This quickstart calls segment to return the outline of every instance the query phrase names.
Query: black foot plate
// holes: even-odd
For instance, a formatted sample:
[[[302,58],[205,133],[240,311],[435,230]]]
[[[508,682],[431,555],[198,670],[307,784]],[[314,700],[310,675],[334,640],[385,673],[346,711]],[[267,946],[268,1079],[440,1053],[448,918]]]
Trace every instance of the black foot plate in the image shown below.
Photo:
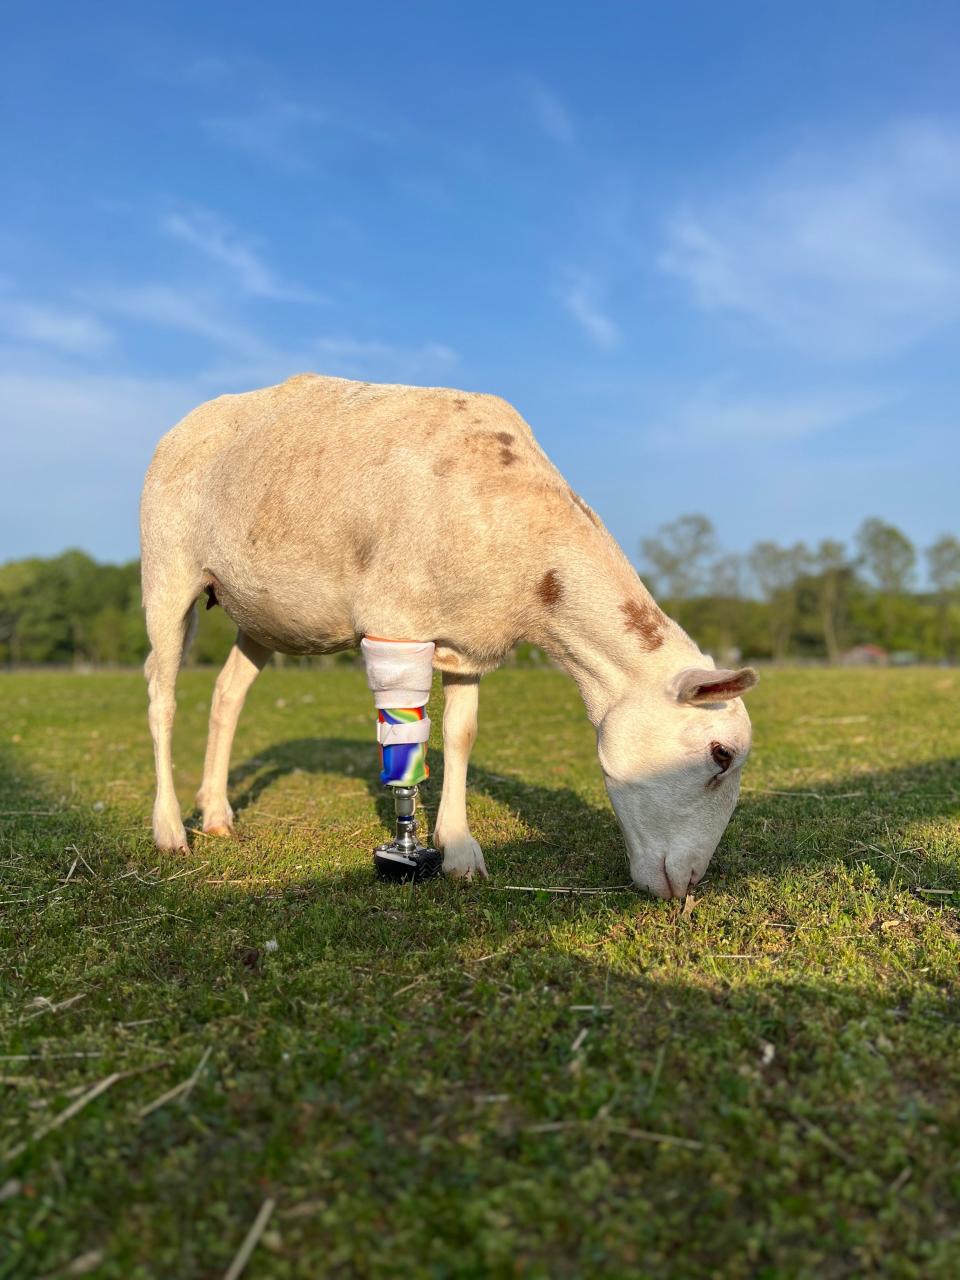
[[[396,881],[420,881],[434,877],[442,873],[442,852],[431,847],[421,847],[411,853],[401,849],[395,844],[383,844],[374,850],[374,862],[377,875],[382,879]]]

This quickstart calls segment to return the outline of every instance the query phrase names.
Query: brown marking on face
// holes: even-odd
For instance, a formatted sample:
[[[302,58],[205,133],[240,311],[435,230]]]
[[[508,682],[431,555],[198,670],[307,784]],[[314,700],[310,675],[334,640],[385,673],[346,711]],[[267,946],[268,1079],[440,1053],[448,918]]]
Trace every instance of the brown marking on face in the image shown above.
[[[636,634],[646,649],[651,650],[655,649],[663,643],[663,632],[664,616],[656,606],[646,605],[630,598],[620,605],[620,610],[625,616],[625,626],[627,630]]]
[[[500,449],[500,462],[505,467],[510,466],[516,459],[516,455],[507,447],[505,446]]]
[[[514,437],[509,433],[504,431],[496,432],[496,438],[502,445],[507,446],[513,445]]]
[[[595,526],[599,527],[601,522],[596,514],[582,498],[574,491],[569,486],[567,492],[570,499]]]
[[[454,409],[461,412],[467,409],[467,400],[462,397],[456,397],[453,401]]]
[[[473,417],[471,420],[472,425],[482,425],[482,419],[479,417]]]
[[[556,570],[551,569],[545,573],[537,587],[538,596],[545,607],[554,608],[562,597],[563,589],[559,576]]]
[[[443,477],[449,474],[455,470],[456,462],[455,458],[451,456],[440,456],[435,459],[432,465],[433,474],[438,477]]]

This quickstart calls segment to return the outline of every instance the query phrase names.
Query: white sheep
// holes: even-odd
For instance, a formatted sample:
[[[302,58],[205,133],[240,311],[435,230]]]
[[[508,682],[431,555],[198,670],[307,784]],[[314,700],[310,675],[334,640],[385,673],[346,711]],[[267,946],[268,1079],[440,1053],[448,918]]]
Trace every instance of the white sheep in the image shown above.
[[[197,599],[206,591],[238,625],[238,638],[216,683],[202,784],[198,796],[206,834],[230,835],[234,818],[226,794],[231,743],[246,692],[272,652],[319,655],[357,646],[363,636],[436,642],[434,665],[444,676],[444,779],[434,838],[449,876],[486,876],[483,856],[467,825],[466,768],[476,733],[479,680],[521,640],[540,646],[576,680],[597,735],[603,777],[626,839],[633,881],[661,897],[682,896],[702,876],[735,806],[752,730],[740,696],[757,682],[753,670],[721,671],[655,603],[614,539],[549,461],[521,416],[499,397],[447,389],[380,385],[306,374],[262,390],[220,397],[195,409],[161,440],[146,477],[141,506],[143,597],[152,652],[146,663],[157,780],[152,832],[159,849],[186,848],[186,836],[173,783],[171,744],[177,672],[192,629]]]

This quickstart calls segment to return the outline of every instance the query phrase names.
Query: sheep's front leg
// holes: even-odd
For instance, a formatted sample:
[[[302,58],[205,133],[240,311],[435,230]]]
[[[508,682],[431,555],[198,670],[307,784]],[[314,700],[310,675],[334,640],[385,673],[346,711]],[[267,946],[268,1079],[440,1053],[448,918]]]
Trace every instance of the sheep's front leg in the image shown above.
[[[444,759],[444,775],[441,799],[432,842],[443,851],[443,870],[446,875],[471,879],[476,875],[486,879],[487,874],[481,849],[469,831],[466,810],[466,783],[469,755],[476,737],[479,682],[479,676],[461,676],[443,673],[444,702],[443,727]]]

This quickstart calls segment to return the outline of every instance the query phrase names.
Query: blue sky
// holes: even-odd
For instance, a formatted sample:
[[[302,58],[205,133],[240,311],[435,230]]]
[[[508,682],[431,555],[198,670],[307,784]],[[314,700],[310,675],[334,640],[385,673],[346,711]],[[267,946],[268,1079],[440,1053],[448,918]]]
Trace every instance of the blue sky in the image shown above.
[[[960,12],[954,4],[828,3],[355,4],[9,4],[5,5],[0,58],[2,202],[0,206],[0,559],[81,546],[106,559],[135,556],[138,489],[156,439],[193,405],[216,394],[267,384],[302,370],[494,391],[516,404],[566,477],[598,510],[629,553],[660,523],[688,510],[708,513],[729,550],[761,539],[848,538],[866,514],[898,522],[921,546],[960,524],[960,76]]]

